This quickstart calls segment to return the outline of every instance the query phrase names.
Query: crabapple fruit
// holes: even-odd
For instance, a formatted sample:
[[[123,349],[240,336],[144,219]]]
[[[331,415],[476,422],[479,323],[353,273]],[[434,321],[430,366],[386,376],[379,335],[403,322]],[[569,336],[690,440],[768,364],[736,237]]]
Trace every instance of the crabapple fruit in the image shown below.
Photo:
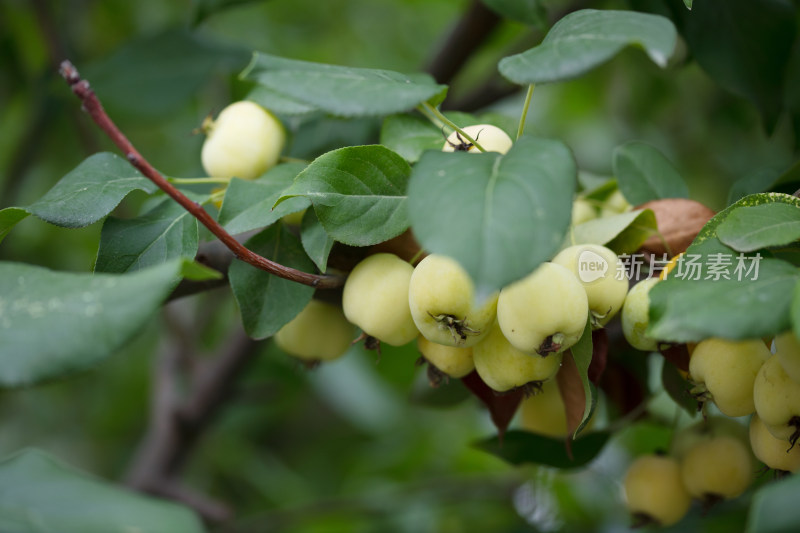
[[[415,268],[411,278],[408,295],[409,305],[414,322],[422,335],[430,341],[449,346],[464,347],[473,346],[485,336],[495,319],[498,294],[493,294],[483,302],[477,304],[474,285],[467,273],[458,262],[444,255],[432,254],[424,258]]]
[[[498,298],[497,309],[498,324],[508,342],[518,350],[530,354],[546,355],[552,353],[559,353],[573,346],[580,338],[585,328],[589,313],[588,297],[582,285],[570,270],[558,264],[547,262],[540,265],[534,272],[502,289]]]
[[[536,383],[546,381],[555,375],[560,367],[561,361],[561,354],[545,357],[520,351],[508,342],[497,323],[495,323],[484,340],[473,347],[473,357],[476,370],[485,383],[495,391],[502,392],[531,383]]]
[[[502,154],[506,154],[513,144],[511,138],[501,129],[495,126],[487,124],[479,124],[462,128],[465,133],[474,139],[488,152],[498,152]],[[442,148],[443,152],[464,151],[471,153],[480,153],[480,150],[462,136],[457,130],[449,135]]]
[[[768,429],[776,438],[788,441],[793,445],[800,435],[800,384],[792,380],[787,374],[781,364],[777,354],[770,357],[761,367],[755,380],[753,390],[755,409],[759,417]]]
[[[553,263],[559,264],[569,269],[582,284],[586,292],[593,325],[601,327],[607,323],[622,307],[628,291],[628,278],[618,274],[620,262],[616,253],[604,246],[593,244],[572,245],[561,251],[552,259]]]
[[[204,169],[209,176],[220,178],[236,177],[249,180],[258,177],[277,164],[285,143],[286,134],[280,122],[268,111],[254,102],[240,101],[231,104],[221,111],[216,120],[206,126],[207,136],[201,149],[201,161]]]
[[[707,503],[712,503],[721,499],[730,499],[741,495],[754,479],[754,464],[749,446],[736,437],[722,435],[698,442],[687,451],[681,460],[681,477],[690,495]]]
[[[757,459],[771,469],[790,472],[797,472],[800,468],[800,446],[789,446],[786,440],[776,438],[756,414],[751,417],[749,429],[749,435],[751,448]]]
[[[691,356],[689,366],[690,381],[695,384],[700,401],[712,400],[722,413],[731,417],[745,416],[755,411],[753,396],[754,383],[760,368],[771,355],[761,339],[734,341],[717,338],[710,338],[698,343]]]
[[[346,318],[340,307],[320,300],[312,299],[296,317],[286,324],[276,333],[274,338],[277,345],[284,351],[300,359],[311,361],[324,361],[336,359],[345,353],[350,346],[355,335],[355,328]]]
[[[658,349],[658,341],[650,337],[646,332],[649,322],[649,292],[659,280],[658,278],[649,278],[639,282],[628,291],[621,313],[621,321],[624,337],[631,346],[641,351],[653,351]]]
[[[474,370],[473,351],[471,347],[454,347],[436,343],[428,340],[421,333],[417,338],[417,348],[427,361],[442,373],[450,377],[457,378],[463,378]]]
[[[654,523],[660,526],[670,526],[680,521],[687,513],[691,504],[691,497],[682,482],[680,464],[675,458],[651,454],[638,457],[629,467],[624,477],[624,489],[626,505],[635,522],[645,524]]]
[[[411,315],[408,302],[408,291],[413,268],[410,264],[395,255],[387,253],[377,253],[366,258],[357,265],[348,276],[343,290],[342,303],[344,313],[349,321],[362,329],[364,333],[382,342],[395,346],[407,344],[417,337],[418,332]]]

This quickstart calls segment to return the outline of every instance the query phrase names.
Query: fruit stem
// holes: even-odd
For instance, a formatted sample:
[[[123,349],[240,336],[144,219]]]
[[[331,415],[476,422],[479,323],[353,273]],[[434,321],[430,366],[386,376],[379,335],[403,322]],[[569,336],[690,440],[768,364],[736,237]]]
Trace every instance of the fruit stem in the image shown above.
[[[535,87],[535,84],[529,84],[525,100],[523,105],[523,109],[521,114],[516,138],[519,139],[523,134],[527,116],[530,104]]]
[[[427,102],[425,102],[417,108],[425,114],[427,118],[431,119],[431,115],[445,125],[456,131],[467,141],[476,147],[481,152],[486,152],[486,150],[473,138],[466,133],[436,108]],[[438,126],[434,120],[434,124]],[[422,111],[423,109],[428,112]]]
[[[210,184],[227,184],[230,182],[230,178],[203,177],[201,178],[167,178],[167,181],[173,184],[180,185]]]

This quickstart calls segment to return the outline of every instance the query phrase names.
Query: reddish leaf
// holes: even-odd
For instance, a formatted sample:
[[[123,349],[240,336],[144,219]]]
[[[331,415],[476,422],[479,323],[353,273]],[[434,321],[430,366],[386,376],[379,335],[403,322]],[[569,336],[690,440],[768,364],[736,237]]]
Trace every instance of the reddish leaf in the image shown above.
[[[610,358],[603,376],[599,384],[599,386],[604,392],[608,400],[620,410],[621,415],[625,415],[636,409],[644,400],[646,396],[646,390],[643,383],[642,378],[637,377],[630,369],[611,358]]]
[[[569,350],[564,353],[561,367],[556,375],[559,391],[565,406],[567,423],[567,436],[565,440],[568,456],[572,459],[571,443],[573,434],[580,424],[583,418],[587,400],[579,372],[572,354]]]
[[[677,368],[686,372],[688,372],[689,366],[690,354],[686,344],[676,344],[660,350],[665,359],[671,363]]]
[[[605,329],[599,329],[592,332],[592,345],[593,349],[592,358],[588,371],[588,377],[591,382],[597,385],[603,374],[607,363],[608,355],[608,336]]]
[[[461,379],[469,390],[484,403],[490,412],[491,418],[498,431],[498,437],[501,443],[506,430],[518,408],[524,394],[524,389],[518,389],[503,393],[499,393],[490,388],[480,377],[474,370],[473,372]]]
[[[704,225],[715,215],[714,211],[702,204],[693,200],[678,198],[671,198],[650,201],[636,207],[636,209],[652,209],[655,215],[658,228],[661,235],[655,235],[647,239],[640,249],[644,251],[660,256],[665,253],[671,252],[673,256],[685,251]],[[665,247],[664,240],[669,248]]]

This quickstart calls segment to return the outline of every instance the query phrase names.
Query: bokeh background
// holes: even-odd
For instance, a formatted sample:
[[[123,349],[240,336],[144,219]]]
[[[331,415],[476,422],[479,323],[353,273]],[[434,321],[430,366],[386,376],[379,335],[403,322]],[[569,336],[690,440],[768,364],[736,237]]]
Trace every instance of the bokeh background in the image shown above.
[[[620,497],[620,480],[631,455],[666,445],[677,412],[652,378],[650,415],[620,431],[601,457],[582,470],[566,472],[536,466],[514,467],[472,446],[495,431],[485,410],[454,383],[446,386],[462,401],[430,406],[424,372],[415,366],[416,350],[385,348],[380,358],[357,347],[340,361],[309,371],[267,342],[189,458],[184,476],[192,487],[232,506],[237,516],[218,531],[406,531],[410,532],[515,531],[626,531],[628,522]],[[199,177],[202,136],[194,133],[205,117],[247,94],[250,87],[237,77],[255,50],[297,59],[411,72],[427,69],[472,1],[468,0],[217,0],[177,1],[0,0],[0,207],[29,205],[90,154],[114,148],[90,122],[56,71],[60,60],[69,58],[94,87],[113,119],[151,162],[170,177]],[[790,165],[795,142],[788,118],[782,116],[769,136],[757,110],[747,101],[720,88],[690,56],[682,42],[670,68],[658,69],[640,50],[626,49],[614,60],[578,80],[535,88],[526,131],[563,140],[572,147],[582,172],[610,177],[613,147],[637,138],[654,144],[673,161],[690,186],[692,197],[718,210],[727,205],[731,185],[744,178],[776,174]],[[65,381],[0,394],[0,457],[33,445],[108,480],[123,480],[147,425],[153,369],[160,353],[172,349],[176,337],[189,334],[200,357],[213,357],[239,327],[237,312],[229,291],[217,290],[172,302],[131,344],[92,371]],[[510,92],[496,73],[497,60],[535,45],[544,35],[542,28],[504,20],[470,54],[469,60],[452,80],[447,106],[473,111],[475,93],[494,86],[498,98],[481,107],[518,119],[524,95]],[[0,260],[25,262],[68,271],[91,271],[102,223],[78,230],[59,229],[29,216],[0,245]],[[290,154],[308,158],[341,145],[378,142],[379,121],[285,118],[292,137]],[[724,504],[707,518],[697,508],[681,526],[695,531],[739,531],[748,499]],[[541,1],[550,15],[582,7],[631,8],[630,2]],[[135,195],[117,209],[120,216],[135,214],[143,199]],[[658,367],[659,361],[643,361],[644,368]]]

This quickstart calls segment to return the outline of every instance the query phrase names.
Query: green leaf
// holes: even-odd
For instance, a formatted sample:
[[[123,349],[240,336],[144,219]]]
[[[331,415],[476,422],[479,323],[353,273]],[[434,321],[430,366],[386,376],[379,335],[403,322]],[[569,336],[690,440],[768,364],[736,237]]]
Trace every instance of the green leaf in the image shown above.
[[[650,324],[647,333],[656,339],[673,342],[695,342],[711,337],[742,339],[770,336],[790,328],[790,310],[794,288],[800,278],[800,271],[791,264],[776,259],[744,256],[740,258],[720,252],[719,256],[712,254],[698,257],[707,258],[698,271],[701,279],[684,279],[672,276],[654,286],[650,292]],[[732,279],[707,279],[710,263],[714,256],[731,264],[724,269]],[[742,281],[737,280],[736,269],[740,262],[745,270],[756,264],[758,271],[742,271]],[[690,248],[683,257],[692,256]]]
[[[784,104],[784,76],[788,66],[794,40],[797,33],[796,6],[786,0],[767,0],[759,2],[748,0],[704,0],[694,5],[691,12],[676,12],[683,24],[682,33],[693,57],[712,79],[724,88],[749,100],[757,107],[764,117],[768,131],[773,130]]]
[[[123,273],[153,266],[178,258],[194,258],[198,248],[199,234],[197,220],[181,206],[171,199],[167,199],[142,216],[131,219],[108,217],[103,225],[95,268],[95,272]]]
[[[747,518],[746,533],[789,533],[797,530],[797,526],[800,522],[800,508],[797,504],[797,495],[800,490],[800,476],[792,475],[780,480],[765,484],[754,493]]]
[[[437,129],[430,121],[422,117],[406,114],[388,116],[384,121],[380,134],[380,144],[396,152],[409,162],[417,162],[425,150],[441,150],[446,138],[442,130]],[[479,123],[477,117],[464,113],[444,113],[448,118],[460,127]]]
[[[489,293],[529,274],[542,262],[550,259],[560,247],[570,221],[572,201],[576,184],[576,167],[571,152],[562,142],[525,136],[519,139],[507,154],[452,152],[426,152],[414,168],[408,188],[410,217],[414,234],[425,250],[453,257],[467,270],[481,292]]]
[[[26,533],[58,532],[65,533],[201,533],[205,530],[200,520],[192,510],[170,501],[161,500],[127,489],[113,485],[74,468],[37,449],[26,449],[0,461],[0,530],[7,532]]]
[[[181,269],[181,276],[185,279],[193,281],[201,281],[218,280],[224,278],[224,274],[212,268],[192,260],[184,258]]]
[[[642,204],[648,201],[667,198],[687,198],[689,194],[687,185],[670,161],[659,151],[654,147],[643,142],[633,141],[617,147],[614,151],[613,158],[613,171],[617,178],[619,188],[627,200],[634,205]]]
[[[644,241],[658,231],[654,212],[649,209],[632,211],[611,216],[594,219],[578,225],[573,228],[568,244],[597,244],[604,245],[619,254],[631,254],[638,250]]]
[[[728,194],[727,205],[733,204],[735,202],[748,195],[769,190],[778,182],[781,177],[782,171],[775,168],[759,168],[758,170],[736,181],[732,184]]]
[[[316,107],[299,101],[288,95],[282,94],[260,85],[251,90],[246,99],[254,102],[269,110],[274,113],[292,116],[309,114],[316,111]]]
[[[687,8],[688,10],[692,10],[693,0],[683,0],[684,4]]]
[[[380,145],[341,148],[325,154],[315,160],[295,178],[294,184],[283,193],[276,205],[297,196],[304,196],[310,200],[319,219],[328,234],[337,241],[354,246],[366,246],[385,241],[398,235],[407,229],[408,221],[405,191],[411,169],[407,162],[397,154]]]
[[[540,44],[525,52],[504,58],[499,63],[500,74],[516,84],[528,84],[561,81],[577,77],[606,62],[627,46],[634,45],[642,47],[651,59],[664,68],[675,47],[677,35],[674,26],[668,19],[661,16],[629,11],[597,10],[585,9],[568,14],[554,25]]]
[[[602,450],[608,441],[611,434],[604,432],[595,432],[583,435],[571,442],[572,458],[569,456],[563,439],[557,439],[519,430],[506,431],[502,441],[497,436],[475,444],[480,448],[514,465],[529,464],[543,465],[565,470],[583,467],[594,459]]]
[[[289,99],[334,115],[347,117],[388,115],[409,110],[426,101],[443,98],[447,86],[436,84],[430,76],[420,74],[406,75],[386,70],[347,67],[287,59],[257,52],[250,64],[242,74],[243,78],[252,80]]]
[[[110,153],[98,153],[87,158],[55,184],[42,198],[26,208],[28,212],[52,224],[64,227],[73,228],[85,227],[108,215],[129,193],[135,190],[141,190],[147,193],[153,193],[158,189],[150,180],[144,177],[124,159]]]
[[[230,266],[229,277],[233,293],[240,312],[245,330],[251,338],[262,339],[271,336],[298,314],[312,298],[314,288],[278,277],[236,259]],[[246,242],[245,246],[257,253],[280,264],[307,272],[313,271],[313,265],[304,252],[298,239],[281,224],[276,224],[255,236]]]
[[[721,242],[737,251],[749,252],[768,247],[785,245],[800,239],[800,206],[782,203],[773,203],[753,206],[743,206],[731,211],[727,218],[717,227],[717,235]]]
[[[106,59],[85,69],[85,79],[91,80],[92,86],[106,107],[113,109],[115,115],[123,114],[127,116],[157,119],[186,106],[191,99],[211,78],[211,73],[222,71],[231,73],[241,70],[247,63],[249,54],[245,49],[216,43],[184,28],[173,28],[129,41]]]
[[[334,243],[334,241],[326,232],[313,210],[308,210],[304,215],[301,224],[301,242],[304,250],[322,273],[326,273],[328,257]]]
[[[26,385],[86,369],[112,354],[126,343],[154,314],[179,280],[179,262],[176,261],[124,275],[94,274],[55,272],[40,267],[16,263],[0,262],[0,385],[8,387]]]
[[[16,207],[9,207],[4,209],[0,210],[0,243],[4,239],[17,223],[29,216],[29,214],[25,209]]]
[[[300,211],[308,207],[311,203],[305,198],[295,198],[275,206],[276,201],[280,198],[283,192],[293,184],[295,178],[307,165],[293,162],[278,165],[256,180],[231,179],[217,220],[229,233],[236,234],[271,225],[285,215]]]
[[[790,317],[793,330],[798,337],[800,337],[800,283],[795,285],[792,295],[792,298],[790,310]]]
[[[571,349],[572,354],[583,388],[586,400],[586,404],[580,423],[573,433],[572,437],[575,438],[586,425],[590,419],[593,413],[597,403],[597,390],[590,382],[588,376],[589,367],[591,363],[593,351],[591,320],[588,320],[582,336],[578,341]]]
[[[539,28],[543,28],[547,26],[547,11],[540,0],[482,0],[485,5],[500,16]]]
[[[445,142],[446,130],[438,129],[427,119],[418,115],[404,114],[398,114],[387,117],[384,121],[380,134],[380,143],[404,157],[409,162],[416,162],[425,150],[441,150]],[[479,124],[490,124],[501,128],[513,138],[516,134],[518,124],[516,120],[498,113],[486,113],[479,116],[458,112],[445,112],[445,116],[460,127]]]

